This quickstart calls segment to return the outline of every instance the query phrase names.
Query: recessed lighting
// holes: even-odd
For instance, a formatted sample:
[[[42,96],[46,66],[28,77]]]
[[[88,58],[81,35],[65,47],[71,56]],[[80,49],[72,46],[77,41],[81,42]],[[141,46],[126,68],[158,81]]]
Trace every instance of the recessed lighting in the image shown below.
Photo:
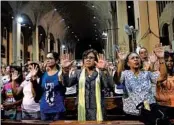
[[[96,6],[92,5],[93,8]]]
[[[13,19],[15,17],[12,16],[11,18]]]
[[[67,27],[70,28],[70,26]]]
[[[28,28],[31,29],[31,27]]]
[[[56,7],[54,10],[55,11],[57,11]]]
[[[39,35],[42,36],[42,34]]]
[[[131,8],[131,6],[128,6],[128,8]]]
[[[73,31],[72,33],[74,33]]]
[[[78,41],[80,41],[79,38]]]
[[[96,24],[93,25],[96,26]]]
[[[95,15],[93,18],[96,19]]]

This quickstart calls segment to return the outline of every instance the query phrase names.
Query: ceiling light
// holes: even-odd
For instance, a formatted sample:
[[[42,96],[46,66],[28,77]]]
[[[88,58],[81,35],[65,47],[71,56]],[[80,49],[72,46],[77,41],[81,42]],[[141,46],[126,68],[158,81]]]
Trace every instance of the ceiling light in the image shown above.
[[[13,19],[15,17],[12,16],[11,18]]]
[[[57,11],[56,7],[54,10],[55,11]]]
[[[96,24],[93,25],[96,26]]]
[[[74,33],[73,31],[72,33]]]
[[[79,38],[78,41],[80,41]]]
[[[131,7],[132,6],[128,6],[129,10]]]
[[[95,15],[93,18],[96,19]]]
[[[39,35],[42,36],[42,34]]]
[[[96,6],[92,5],[93,8]]]
[[[22,23],[23,22],[23,18],[22,17],[18,17],[17,20],[18,23]]]
[[[31,29],[31,27],[28,28]]]

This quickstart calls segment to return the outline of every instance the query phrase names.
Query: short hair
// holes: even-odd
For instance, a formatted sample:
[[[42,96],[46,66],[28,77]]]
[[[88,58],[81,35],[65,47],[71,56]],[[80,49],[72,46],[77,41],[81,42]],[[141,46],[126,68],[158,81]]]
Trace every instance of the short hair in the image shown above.
[[[132,53],[133,55],[133,53],[138,55],[138,56],[140,55],[135,52],[132,52],[128,54],[125,60],[124,66],[125,70],[130,70],[130,68],[127,63],[128,63],[129,57]],[[140,58],[141,64],[140,69],[142,69],[143,65],[143,63],[141,59]]]
[[[47,55],[51,53],[56,61],[57,61],[61,60],[59,58],[59,54],[56,52],[48,52]]]
[[[82,57],[84,63],[84,58],[88,56],[87,55],[90,53],[93,53],[95,57],[95,61],[99,62],[98,61],[98,57],[97,59],[98,52],[97,51],[93,49],[91,49],[84,51],[84,52],[82,56]]]

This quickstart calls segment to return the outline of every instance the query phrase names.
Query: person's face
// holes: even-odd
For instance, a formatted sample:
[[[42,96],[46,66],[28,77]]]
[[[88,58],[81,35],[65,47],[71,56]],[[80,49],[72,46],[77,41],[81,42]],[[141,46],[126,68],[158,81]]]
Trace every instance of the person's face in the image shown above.
[[[84,58],[84,63],[85,67],[91,67],[95,66],[95,56],[92,52],[90,53],[85,57]]]
[[[141,64],[141,61],[139,55],[135,54],[137,53],[134,53],[130,54],[128,58],[128,62],[127,63],[130,68],[131,69],[135,69],[140,68]]]
[[[32,69],[32,65],[30,63],[27,68],[28,70],[29,73]]]
[[[47,59],[46,63],[47,67],[51,67],[56,65],[56,60],[54,58],[52,53],[48,53],[50,54],[47,54]]]
[[[10,72],[10,66],[7,66],[6,69],[6,73],[9,74]]]
[[[174,64],[173,60],[174,61],[170,56],[166,61],[166,65],[169,70],[172,70],[173,68],[173,64]]]
[[[141,58],[143,61],[147,59],[148,57],[148,53],[146,49],[140,49],[139,54]]]

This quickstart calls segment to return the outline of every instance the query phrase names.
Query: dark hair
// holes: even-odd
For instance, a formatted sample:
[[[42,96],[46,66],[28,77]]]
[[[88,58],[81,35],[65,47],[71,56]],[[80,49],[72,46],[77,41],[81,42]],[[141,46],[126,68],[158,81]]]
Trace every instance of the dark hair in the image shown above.
[[[60,68],[58,64],[60,61],[59,54],[57,52],[48,52],[48,54],[52,53],[53,56],[56,62],[57,60],[58,62],[56,65],[56,67],[59,71]]]
[[[140,55],[135,52],[132,52],[128,54],[125,60],[124,66],[125,70],[130,70],[130,68],[127,63],[128,63],[129,57],[132,53],[133,55],[133,53],[138,55],[138,56]],[[141,60],[141,64],[140,69],[142,69],[143,65],[143,63],[141,59],[139,60]]]
[[[48,52],[49,55],[51,53],[56,61],[59,61],[59,54],[56,52]]]
[[[164,53],[164,57],[166,61],[169,57],[171,57],[174,62],[174,53],[172,52],[165,51]]]
[[[20,84],[21,84],[23,80],[22,69],[22,67],[20,66],[10,66],[11,68],[11,72],[13,68],[14,70],[18,71],[18,75],[19,75],[18,79],[15,81]]]
[[[87,57],[87,56],[89,53],[93,53],[95,57],[95,61],[99,62],[98,61],[98,57],[97,59],[98,52],[97,51],[93,49],[91,49],[84,51],[84,52],[82,56],[82,59],[84,63],[84,58]]]

